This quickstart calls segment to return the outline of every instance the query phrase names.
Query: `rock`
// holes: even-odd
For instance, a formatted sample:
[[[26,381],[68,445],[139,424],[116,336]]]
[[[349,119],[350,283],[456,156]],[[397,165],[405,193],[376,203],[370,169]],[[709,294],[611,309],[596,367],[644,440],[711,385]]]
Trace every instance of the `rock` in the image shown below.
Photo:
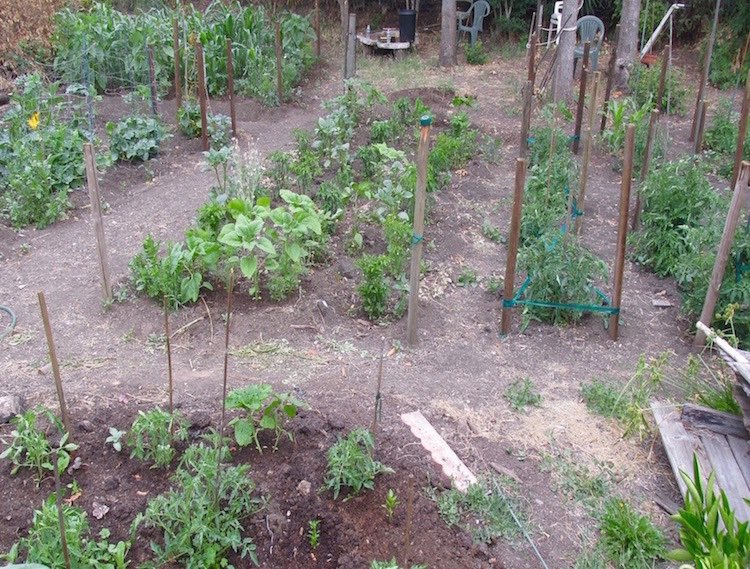
[[[89,433],[94,431],[95,427],[91,421],[87,420],[83,420],[80,424],[79,422],[79,428],[84,431]]]
[[[107,505],[98,503],[97,502],[93,502],[92,516],[98,520],[102,519],[109,511],[109,507]]]
[[[357,274],[357,269],[352,259],[348,257],[341,257],[336,264],[336,272],[343,278],[351,280],[355,279]]]
[[[14,395],[6,396],[0,397],[0,425],[8,422],[17,415],[23,413],[24,409],[23,403],[20,397]]]
[[[342,430],[344,429],[344,425],[343,421],[340,420],[335,418],[328,418],[328,423],[331,428],[335,430]]]
[[[310,494],[311,488],[311,484],[310,482],[306,480],[301,480],[297,486],[297,490],[300,495],[303,496],[307,496]]]
[[[120,482],[117,478],[113,477],[106,477],[103,482],[103,488],[107,491],[112,491],[119,487]]]
[[[326,316],[327,315],[329,311],[329,307],[328,303],[324,300],[323,299],[320,299],[316,300],[316,306],[320,312],[322,316]]]
[[[191,425],[191,429],[204,429],[211,425],[211,417],[209,413],[205,411],[196,411],[189,415],[188,419]]]

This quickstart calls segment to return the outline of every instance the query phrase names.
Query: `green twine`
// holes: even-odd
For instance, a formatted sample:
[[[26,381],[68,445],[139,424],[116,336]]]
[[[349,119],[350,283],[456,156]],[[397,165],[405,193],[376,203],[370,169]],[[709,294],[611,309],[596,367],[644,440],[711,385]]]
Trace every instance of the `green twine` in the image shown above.
[[[412,246],[415,246],[420,243],[423,242],[424,238],[422,235],[418,235],[414,234],[411,241]]]

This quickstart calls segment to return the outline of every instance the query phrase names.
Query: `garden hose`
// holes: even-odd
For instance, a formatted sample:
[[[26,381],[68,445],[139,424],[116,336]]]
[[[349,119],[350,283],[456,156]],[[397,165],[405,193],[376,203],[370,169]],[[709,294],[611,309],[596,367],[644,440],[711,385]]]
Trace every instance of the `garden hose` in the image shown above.
[[[0,339],[12,333],[15,327],[17,319],[15,313],[8,307],[0,304],[0,312],[4,312],[9,315],[10,319],[10,323],[6,328],[6,329],[0,332]]]

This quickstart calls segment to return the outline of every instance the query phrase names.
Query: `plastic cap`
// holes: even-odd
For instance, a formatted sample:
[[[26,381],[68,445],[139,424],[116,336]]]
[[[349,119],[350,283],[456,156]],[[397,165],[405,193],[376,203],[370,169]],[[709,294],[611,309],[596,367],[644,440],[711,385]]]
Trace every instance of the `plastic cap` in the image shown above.
[[[420,126],[430,126],[432,123],[432,117],[428,115],[423,115],[420,120]]]

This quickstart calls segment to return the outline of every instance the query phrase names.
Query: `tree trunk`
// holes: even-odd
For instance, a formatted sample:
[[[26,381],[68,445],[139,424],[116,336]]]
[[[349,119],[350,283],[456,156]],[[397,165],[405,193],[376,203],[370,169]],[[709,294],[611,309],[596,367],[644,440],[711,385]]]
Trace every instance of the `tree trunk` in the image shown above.
[[[442,17],[440,47],[440,65],[444,67],[452,67],[456,62],[457,19],[456,0],[442,0]]]
[[[338,2],[340,9],[341,33],[344,46],[346,46],[347,38],[348,34],[349,12],[349,0],[338,0]]]
[[[572,97],[574,61],[574,51],[576,40],[576,32],[578,5],[578,0],[564,0],[561,16],[560,38],[556,60],[556,67],[553,91],[554,101],[570,101]]]
[[[640,16],[641,0],[622,0],[622,8],[621,12],[619,36],[617,42],[617,58],[615,74],[616,79],[615,84],[622,88],[626,86],[631,71],[636,61],[638,54],[639,16]]]

